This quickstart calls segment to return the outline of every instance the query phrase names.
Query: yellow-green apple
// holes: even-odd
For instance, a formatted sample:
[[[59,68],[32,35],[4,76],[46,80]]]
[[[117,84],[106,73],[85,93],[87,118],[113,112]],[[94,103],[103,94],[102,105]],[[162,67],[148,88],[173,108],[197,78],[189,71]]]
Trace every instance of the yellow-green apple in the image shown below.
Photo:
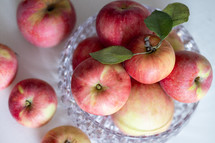
[[[58,44],[69,35],[74,28],[76,21],[76,15],[75,10],[70,0],[23,0],[19,5],[17,11],[17,20],[18,26],[21,32],[25,39],[34,45],[38,47],[48,48],[51,47],[55,46]]]
[[[77,66],[72,76],[71,87],[73,96],[76,102],[82,110],[95,115],[109,115],[114,113],[120,109],[125,103],[128,99],[131,87],[131,83],[129,75],[126,72],[121,64],[107,65],[101,63],[97,61],[92,58],[88,58]]]
[[[163,131],[167,130],[170,125],[171,124],[174,112],[174,103],[172,99],[165,93],[159,84],[160,83],[148,84],[144,84],[140,83],[135,80],[131,79],[132,88],[131,86],[131,92],[129,98],[124,106],[117,112],[111,115],[113,121],[116,126],[125,134],[135,136],[152,135],[163,132]]]
[[[131,77],[140,82],[146,84],[152,84],[157,82],[163,79],[168,76],[173,69],[174,68],[175,60],[175,53],[171,45],[167,41],[163,40],[159,48],[155,50],[151,51],[149,50],[148,52],[148,48],[149,44],[152,47],[157,46],[160,41],[160,40],[157,36],[153,35],[142,35],[135,39],[129,44],[129,48],[134,54],[139,53],[149,52],[150,53],[134,55],[131,59],[125,61],[124,64],[126,70]],[[148,38],[147,42],[146,43],[146,38]]]
[[[178,51],[186,49],[184,47],[184,45],[181,39],[177,34],[176,30],[172,30],[165,39],[170,43],[174,50],[174,51]]]
[[[172,72],[166,78],[159,82],[167,94],[176,100],[181,101],[179,102],[191,103],[199,101],[201,98],[205,96],[211,85],[212,80],[213,76],[211,64],[209,62],[203,55],[194,52],[188,51],[180,51],[176,52],[176,61],[175,66]]]
[[[90,139],[88,137],[83,131],[76,127],[67,125],[68,126],[60,126],[52,129],[46,133],[41,142],[42,143],[90,143]]]
[[[136,36],[143,34],[151,33],[151,32],[146,26],[144,22],[144,19],[150,15],[150,13],[147,8],[146,8],[142,5],[134,1],[129,0],[118,0],[109,3],[102,8],[99,12],[96,19],[96,29],[98,36],[102,42],[105,46],[120,45],[126,46],[127,43]]]
[[[19,82],[18,82],[12,90],[10,94],[8,104],[9,102],[9,109],[11,114],[17,122],[24,126],[32,128],[34,128],[42,126],[49,122],[53,116],[56,110],[57,106],[57,97],[55,92],[53,88],[46,82],[42,80],[38,79],[30,78],[31,79],[26,79]]]
[[[0,44],[0,90],[1,90],[9,86],[15,77],[17,72],[18,64],[18,62],[15,54],[14,51],[7,46],[2,44]]]
[[[81,62],[90,57],[89,53],[98,51],[104,48],[104,47],[97,36],[92,36],[94,37],[89,37],[80,42],[77,47],[74,51],[73,58],[72,57],[72,61],[73,71]]]

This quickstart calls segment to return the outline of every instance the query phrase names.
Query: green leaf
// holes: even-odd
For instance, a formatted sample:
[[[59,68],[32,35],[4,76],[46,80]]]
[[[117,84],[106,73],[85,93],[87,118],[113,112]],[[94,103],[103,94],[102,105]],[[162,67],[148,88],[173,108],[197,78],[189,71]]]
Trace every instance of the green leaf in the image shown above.
[[[175,26],[188,21],[190,13],[188,7],[186,5],[179,3],[175,2],[177,3],[173,3],[168,5],[167,6],[163,11],[170,15],[173,21],[173,26]]]
[[[98,61],[104,64],[115,64],[120,63],[128,59],[132,58],[133,54],[132,52],[124,47],[120,46],[110,46],[112,47],[105,48],[101,50],[96,52],[90,53],[91,57],[92,57]]]
[[[151,13],[151,15],[147,17],[144,21],[146,25],[149,29],[157,34],[157,36],[159,36],[162,41],[169,33],[172,29],[173,25],[173,21],[171,17],[166,13],[161,11],[155,10],[155,11]]]

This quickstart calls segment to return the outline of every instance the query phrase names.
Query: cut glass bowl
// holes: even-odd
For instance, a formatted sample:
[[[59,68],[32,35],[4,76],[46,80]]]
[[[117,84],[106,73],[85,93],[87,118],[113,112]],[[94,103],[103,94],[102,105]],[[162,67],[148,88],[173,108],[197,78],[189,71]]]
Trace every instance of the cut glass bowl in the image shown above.
[[[198,103],[190,103],[188,104],[175,101],[175,111],[174,115],[173,120],[168,130],[164,132],[157,134],[149,136],[141,136],[137,137],[133,136],[129,136],[122,133],[119,130],[113,123],[110,116],[98,116],[87,113],[80,109],[76,103],[72,95],[71,90],[71,79],[73,72],[72,63],[72,59],[74,50],[81,41],[88,37],[95,36],[96,34],[95,26],[95,22],[96,16],[92,16],[87,19],[82,25],[80,25],[72,35],[64,49],[61,54],[58,70],[59,75],[59,79],[58,86],[61,93],[60,97],[63,105],[65,106],[67,110],[71,120],[71,124],[78,127],[90,137],[92,143],[153,143],[161,143],[165,142],[170,138],[178,134],[181,130],[187,123],[198,105]],[[195,42],[192,37],[189,33],[184,27],[180,25],[175,28],[177,32],[184,44],[186,50],[194,51],[199,53],[199,50]]]

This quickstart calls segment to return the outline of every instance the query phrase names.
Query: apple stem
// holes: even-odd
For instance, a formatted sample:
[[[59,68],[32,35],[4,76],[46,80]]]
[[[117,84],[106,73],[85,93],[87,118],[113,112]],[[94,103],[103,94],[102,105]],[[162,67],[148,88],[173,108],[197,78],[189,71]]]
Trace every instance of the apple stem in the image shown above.
[[[200,77],[199,76],[195,78],[194,82],[197,84],[199,84],[200,80]]]
[[[29,107],[31,104],[32,103],[28,100],[26,100],[25,103],[25,107]]]
[[[126,3],[123,3],[121,7],[122,10],[125,9],[129,8],[128,7]]]
[[[102,85],[101,84],[97,84],[96,87],[97,90],[101,90],[102,89]]]
[[[50,12],[54,10],[55,8],[56,7],[52,4],[48,6],[47,11]]]
[[[147,52],[151,53],[154,52],[160,47],[163,40],[160,40],[158,44],[155,46],[153,46],[151,45],[149,39],[150,41],[150,36],[148,36],[144,39],[145,43],[146,51]]]
[[[69,143],[71,142],[67,140],[66,139],[64,143]]]
[[[150,54],[152,52],[144,52],[140,53],[137,53],[133,54],[133,56],[138,55],[146,54]]]
[[[64,143],[77,143],[77,141],[78,140],[74,139],[71,141],[70,142],[67,138],[67,141],[66,139]]]
[[[144,40],[145,42],[146,52],[138,53],[133,54],[133,55],[137,55],[148,54],[155,52],[161,45],[163,40],[159,40],[161,41],[155,46],[152,46],[150,43],[149,38],[150,40],[150,36],[147,36]]]

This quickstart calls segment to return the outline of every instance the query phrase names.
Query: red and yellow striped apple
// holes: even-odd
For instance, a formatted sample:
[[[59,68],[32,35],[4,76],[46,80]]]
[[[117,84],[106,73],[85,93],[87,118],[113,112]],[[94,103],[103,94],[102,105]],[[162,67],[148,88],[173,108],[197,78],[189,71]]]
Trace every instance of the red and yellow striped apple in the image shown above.
[[[58,44],[69,35],[74,28],[76,21],[76,15],[75,10],[70,0],[23,0],[19,5],[17,11],[17,23],[20,30],[25,39],[34,45],[38,47],[48,48],[51,47],[55,46]]]
[[[90,140],[87,135],[78,128],[72,126],[66,125],[68,126],[60,126],[52,129],[46,133],[41,142],[42,143],[90,143]]]
[[[0,90],[1,90],[9,86],[15,77],[17,72],[18,64],[18,62],[15,54],[8,46],[1,44],[0,45]]]
[[[89,37],[80,42],[77,47],[74,51],[72,61],[73,71],[81,62],[90,57],[89,53],[95,52],[100,50],[104,48],[104,47],[97,36],[92,36],[94,37]]]
[[[111,115],[113,121],[118,128],[125,134],[135,136],[152,135],[163,132],[163,131],[167,130],[170,125],[171,124],[174,112],[174,103],[172,99],[168,96],[166,94],[158,83],[152,84],[143,84],[136,81],[132,79],[132,83],[131,92],[128,100],[124,106],[117,112]]]
[[[124,64],[126,70],[131,77],[140,82],[146,84],[152,84],[158,82],[166,77],[170,74],[174,67],[175,63],[175,53],[172,47],[168,42],[164,40],[158,49],[149,53],[145,54],[136,55],[131,58],[131,59],[125,61]],[[157,46],[160,41],[160,40],[157,36],[153,35],[143,35],[144,36],[140,36],[132,41],[129,45],[128,47],[134,54],[139,53],[147,52],[147,48],[146,44],[145,39],[149,36],[149,42],[151,46]]]
[[[98,36],[102,42],[105,46],[120,45],[126,46],[128,42],[134,38],[134,37],[139,35],[142,34],[147,34],[152,32],[145,26],[144,19],[150,15],[150,12],[142,5],[134,1],[128,0],[130,1],[124,0],[118,0],[109,3],[102,8],[99,12],[96,19],[96,29]]]
[[[176,52],[176,61],[175,66],[172,72],[166,78],[159,82],[167,94],[176,100],[181,101],[179,102],[191,103],[199,101],[201,98],[205,96],[211,85],[213,76],[211,64],[209,62],[205,57],[197,53],[189,51],[180,51]]]
[[[44,125],[50,121],[54,114],[56,110],[57,106],[57,98],[56,94],[54,90],[49,84],[44,81],[37,79],[25,79],[16,84],[14,88],[13,88],[9,97],[9,109],[11,114],[17,122],[24,126],[28,127],[33,128],[39,127]]]
[[[82,110],[95,115],[109,115],[114,113],[120,109],[125,103],[128,99],[131,87],[131,83],[129,75],[126,72],[121,64],[108,65],[102,64],[92,58],[88,58],[77,66],[72,76],[71,87],[73,96],[76,102]]]

